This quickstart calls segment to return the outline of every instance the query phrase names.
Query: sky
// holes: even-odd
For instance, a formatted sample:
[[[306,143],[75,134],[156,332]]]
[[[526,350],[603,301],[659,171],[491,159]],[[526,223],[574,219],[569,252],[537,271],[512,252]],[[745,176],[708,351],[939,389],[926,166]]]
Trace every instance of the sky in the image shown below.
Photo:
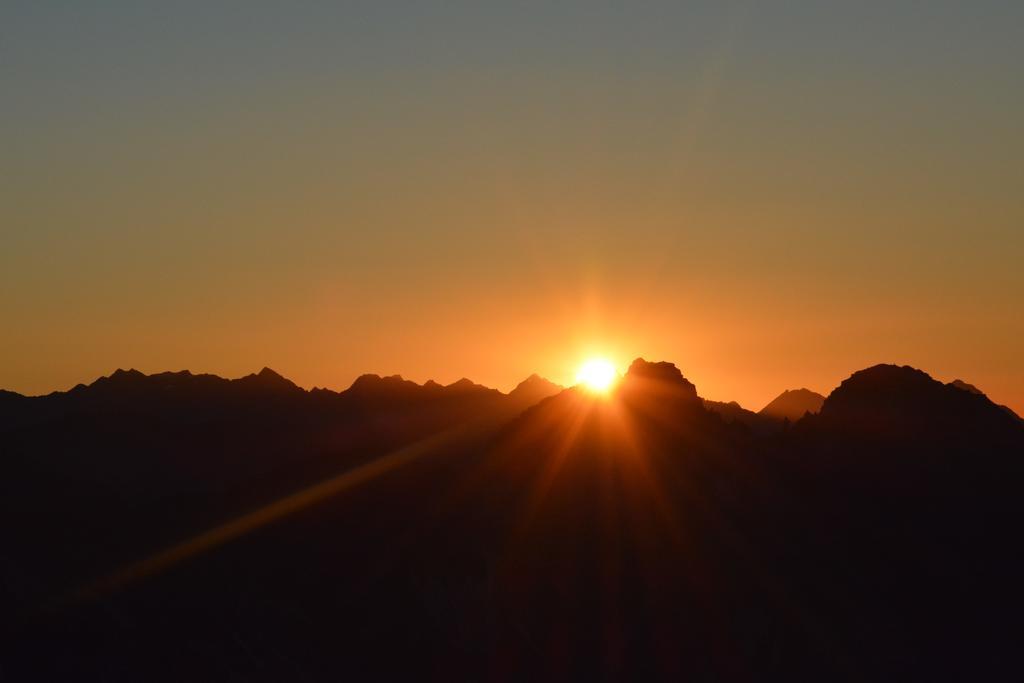
[[[826,393],[854,371],[881,362],[915,365],[946,382],[959,377],[1024,413],[1024,2],[386,2],[13,2],[0,7],[0,388],[33,394],[66,389],[124,366],[148,372],[186,369],[235,377],[270,366],[303,386],[342,389],[366,371],[448,383],[464,376],[506,391],[532,372],[569,384],[586,356],[607,356],[623,370],[633,357],[674,361],[705,397],[760,408],[784,389],[805,387]]]

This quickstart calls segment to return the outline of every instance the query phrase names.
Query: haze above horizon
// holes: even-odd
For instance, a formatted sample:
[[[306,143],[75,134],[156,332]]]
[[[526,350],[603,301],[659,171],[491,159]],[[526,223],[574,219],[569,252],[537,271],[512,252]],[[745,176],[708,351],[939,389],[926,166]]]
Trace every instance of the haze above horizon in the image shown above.
[[[663,3],[597,8],[584,4],[376,3],[362,7],[107,3],[62,7],[14,1],[0,9],[0,57],[5,81],[0,154],[0,387],[32,395],[65,389],[126,366],[148,373],[185,368],[233,377],[267,365],[303,386],[344,387],[365,371],[449,383],[463,376],[506,391],[533,372],[570,385],[582,359],[603,356],[622,369],[636,356],[673,360],[707,397],[759,408],[783,390],[804,386],[825,394],[854,370],[885,362],[920,367],[944,382],[962,378],[1024,415],[1024,204],[1020,200],[1024,146],[1024,42],[1019,40],[1024,4],[989,2],[829,4]]]

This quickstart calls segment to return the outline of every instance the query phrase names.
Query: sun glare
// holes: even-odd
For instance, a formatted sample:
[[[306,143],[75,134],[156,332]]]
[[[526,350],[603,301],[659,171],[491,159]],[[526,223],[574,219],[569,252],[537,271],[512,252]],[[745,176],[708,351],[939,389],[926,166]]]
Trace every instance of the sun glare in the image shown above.
[[[588,360],[582,364],[576,376],[577,383],[593,393],[607,393],[615,382],[617,375],[614,365],[605,359],[596,358]]]

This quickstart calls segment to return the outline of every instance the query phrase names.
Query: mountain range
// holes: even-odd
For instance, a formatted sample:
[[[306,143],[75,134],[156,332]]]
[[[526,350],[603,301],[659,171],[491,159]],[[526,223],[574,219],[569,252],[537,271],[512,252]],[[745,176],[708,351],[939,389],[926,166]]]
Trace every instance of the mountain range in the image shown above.
[[[786,391],[758,413],[704,399],[674,364],[636,359],[608,398],[532,376],[506,395],[464,379],[447,386],[365,374],[344,391],[303,390],[269,369],[235,380],[185,372],[150,375],[120,370],[87,386],[36,398],[0,392],[1,617],[0,680],[214,680],[433,679],[566,680],[1012,680],[1022,673],[1016,627],[1024,604],[1016,546],[1024,465],[1024,429],[1019,418],[961,382],[942,384],[914,367],[882,365],[855,372],[825,398],[806,390]]]

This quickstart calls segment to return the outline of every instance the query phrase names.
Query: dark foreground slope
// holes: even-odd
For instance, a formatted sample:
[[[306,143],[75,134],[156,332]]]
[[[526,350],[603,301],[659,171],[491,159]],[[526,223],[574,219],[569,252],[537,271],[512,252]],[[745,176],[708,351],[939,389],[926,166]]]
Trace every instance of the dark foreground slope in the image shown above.
[[[38,397],[0,395],[0,523],[6,546],[0,565],[0,595],[17,608],[26,609],[124,563],[409,444],[438,433],[475,423],[501,424],[560,388],[534,375],[508,395],[463,379],[445,387],[431,381],[422,386],[395,376],[363,375],[347,391],[303,390],[266,367],[258,373],[235,380],[184,372],[149,375],[123,370],[67,392]]]
[[[22,597],[0,644],[0,674],[12,680],[584,679],[629,680],[1012,680],[1021,673],[1017,643],[1021,564],[1015,555],[1024,437],[1018,423],[984,397],[943,385],[915,370],[882,366],[855,374],[829,397],[819,413],[781,434],[761,436],[706,409],[695,388],[671,364],[636,361],[609,401],[567,389],[509,420],[495,414],[410,434],[338,469],[291,485],[296,494],[270,507],[253,500],[251,479],[178,501],[174,520],[217,498],[231,503],[221,522],[159,543],[141,541],[118,553],[106,548],[107,528],[96,528],[61,561],[86,564],[62,590],[28,601],[16,581],[33,581],[24,568],[46,563],[33,553],[55,541],[21,542],[4,558],[8,595]],[[73,481],[51,494],[33,471],[16,474],[43,499],[33,508],[55,520],[89,518],[95,513],[62,498]],[[53,525],[9,506],[3,528],[28,537]],[[270,444],[280,425],[244,422]],[[104,512],[104,525],[132,526],[130,509],[121,516]],[[145,524],[120,538],[149,540]],[[359,418],[373,423],[391,399]],[[82,452],[97,457],[103,446],[82,441]],[[53,454],[21,445],[18,456]]]

